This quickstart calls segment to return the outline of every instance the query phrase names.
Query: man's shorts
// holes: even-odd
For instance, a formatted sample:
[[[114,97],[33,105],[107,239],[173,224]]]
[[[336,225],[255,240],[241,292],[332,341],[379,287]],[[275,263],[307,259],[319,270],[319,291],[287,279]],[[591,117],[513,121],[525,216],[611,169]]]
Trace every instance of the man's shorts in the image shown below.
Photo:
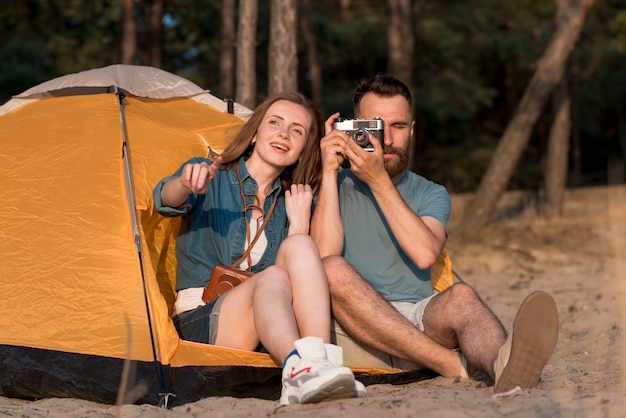
[[[344,364],[350,367],[363,368],[371,368],[394,369],[404,371],[424,369],[423,367],[417,364],[365,346],[353,340],[346,333],[334,319],[331,324],[331,342],[338,345],[343,348],[344,356]],[[413,324],[422,331],[424,330],[422,319],[424,311],[432,296],[416,303],[408,302],[391,302],[391,305],[395,308]]]

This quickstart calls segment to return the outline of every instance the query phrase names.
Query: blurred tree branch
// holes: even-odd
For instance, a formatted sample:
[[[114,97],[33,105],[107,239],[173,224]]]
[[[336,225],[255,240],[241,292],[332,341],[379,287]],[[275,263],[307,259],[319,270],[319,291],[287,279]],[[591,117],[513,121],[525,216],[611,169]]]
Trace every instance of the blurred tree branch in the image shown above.
[[[498,200],[504,192],[519,159],[528,141],[533,128],[554,88],[561,79],[567,59],[577,40],[589,8],[593,5],[593,0],[556,0],[557,8],[557,30],[537,64],[537,68],[526,89],[517,110],[505,131],[498,145],[476,193],[464,210],[460,233],[464,239],[477,233],[487,226],[495,210]]]

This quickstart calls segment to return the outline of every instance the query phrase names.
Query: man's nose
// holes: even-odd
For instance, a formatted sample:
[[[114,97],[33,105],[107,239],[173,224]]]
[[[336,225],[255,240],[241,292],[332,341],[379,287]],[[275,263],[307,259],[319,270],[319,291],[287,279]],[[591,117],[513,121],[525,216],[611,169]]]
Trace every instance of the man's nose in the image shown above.
[[[393,141],[390,128],[385,128],[383,132],[383,141],[384,145],[391,146],[393,143]]]

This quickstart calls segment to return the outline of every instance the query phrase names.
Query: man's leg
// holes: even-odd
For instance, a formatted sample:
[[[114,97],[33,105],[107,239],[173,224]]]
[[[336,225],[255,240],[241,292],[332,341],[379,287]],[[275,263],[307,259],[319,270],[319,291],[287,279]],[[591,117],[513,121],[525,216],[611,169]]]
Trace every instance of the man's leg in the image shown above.
[[[500,321],[482,301],[478,295],[470,286],[463,284],[455,284],[450,288],[434,296],[425,308],[422,320],[425,333],[441,345],[452,348],[458,346],[470,365],[485,373],[494,380],[494,364],[500,348],[506,340],[506,332]]]
[[[518,387],[528,388],[535,387],[540,379],[543,370],[557,344],[559,323],[557,306],[551,295],[541,291],[535,291],[528,295],[522,303],[514,319],[512,330],[505,343],[499,351],[495,367],[496,371],[494,393],[502,393],[514,390]]]
[[[495,381],[495,393],[507,392],[517,387],[531,388],[537,385],[543,369],[550,357],[556,345],[558,336],[558,314],[555,302],[549,294],[538,291],[531,293],[522,303],[517,313],[510,334],[507,338],[503,325],[483,302],[471,287],[463,284],[456,284],[449,289],[433,297],[426,307],[422,317],[425,333],[442,345],[448,346],[456,340],[469,365],[485,373]]]
[[[459,376],[461,369],[461,360],[459,354],[438,343],[415,327],[366,282],[352,266],[341,257],[331,256],[324,259],[331,295],[331,302],[334,316],[343,329],[354,339],[373,348],[422,365],[446,377]]]

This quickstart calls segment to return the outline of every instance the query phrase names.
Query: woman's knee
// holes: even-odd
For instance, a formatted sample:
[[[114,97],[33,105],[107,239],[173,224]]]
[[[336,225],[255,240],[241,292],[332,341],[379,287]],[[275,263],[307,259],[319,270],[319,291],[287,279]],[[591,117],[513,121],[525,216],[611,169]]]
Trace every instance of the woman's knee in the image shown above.
[[[281,244],[281,247],[285,247],[288,249],[299,249],[304,247],[308,249],[317,248],[314,242],[310,236],[305,234],[296,234],[288,236]]]
[[[273,265],[268,267],[260,273],[257,274],[256,287],[273,285],[276,286],[289,286],[289,277],[285,269],[277,265]]]
[[[278,257],[291,257],[293,253],[299,256],[306,255],[319,258],[319,253],[316,245],[309,235],[301,234],[295,234],[289,236],[281,243],[278,254]]]

